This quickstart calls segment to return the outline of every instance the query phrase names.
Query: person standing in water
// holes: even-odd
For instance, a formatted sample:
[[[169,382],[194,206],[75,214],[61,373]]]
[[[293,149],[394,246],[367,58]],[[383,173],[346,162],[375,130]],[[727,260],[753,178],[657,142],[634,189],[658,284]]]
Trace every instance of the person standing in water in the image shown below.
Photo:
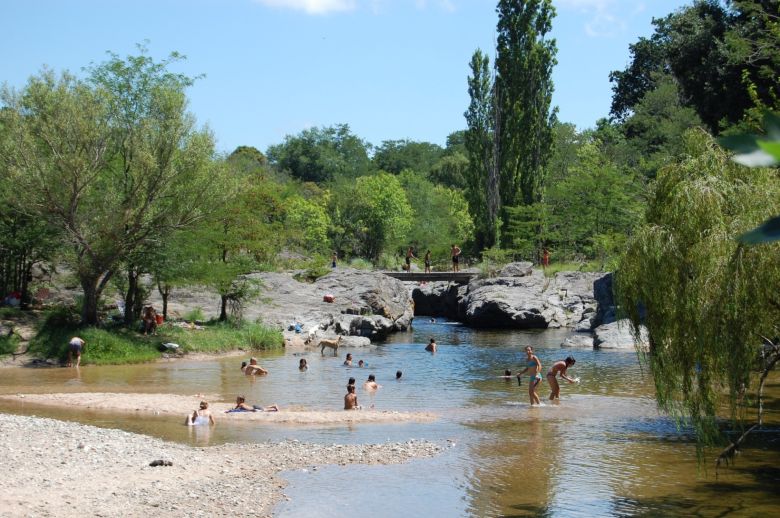
[[[560,399],[560,387],[556,378],[557,375],[571,383],[576,383],[575,379],[568,377],[566,373],[568,368],[574,365],[576,361],[573,357],[569,356],[565,360],[561,360],[554,363],[546,376],[551,389],[551,393],[548,399],[553,400]]]
[[[517,374],[518,380],[519,382],[522,375],[529,371],[529,387],[528,389],[531,406],[540,404],[540,400],[536,390],[538,385],[542,380],[541,374],[542,366],[540,361],[537,356],[533,354],[533,349],[531,346],[527,346],[525,350],[527,358],[527,364],[526,368]]]
[[[452,244],[451,250],[452,266],[452,272],[459,272],[459,257],[461,253],[461,249],[456,245]]]
[[[354,384],[350,384],[346,387],[348,391],[344,398],[344,410],[360,410],[356,394],[356,389]]]
[[[430,338],[430,343],[426,346],[425,350],[432,353],[435,353],[437,349],[437,345],[434,338]]]

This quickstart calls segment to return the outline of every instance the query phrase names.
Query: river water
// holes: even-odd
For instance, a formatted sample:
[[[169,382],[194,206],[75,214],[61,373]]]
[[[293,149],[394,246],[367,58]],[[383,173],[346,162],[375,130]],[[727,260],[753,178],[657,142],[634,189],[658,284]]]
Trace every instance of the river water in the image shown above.
[[[430,410],[442,416],[432,423],[363,424],[326,426],[272,425],[253,423],[187,428],[178,419],[60,410],[0,402],[1,411],[48,416],[126,430],[198,445],[290,439],[327,443],[356,443],[428,439],[449,446],[442,455],[397,466],[336,466],[287,473],[289,500],[275,510],[278,517],[323,517],[368,514],[376,518],[402,516],[725,516],[780,515],[780,446],[760,433],[730,469],[722,470],[717,478],[711,460],[697,468],[694,446],[688,434],[656,411],[651,382],[632,351],[567,350],[558,346],[569,332],[476,331],[452,322],[416,318],[413,331],[393,335],[385,343],[366,349],[345,349],[338,359],[328,354],[279,352],[260,355],[261,362],[272,374],[258,379],[244,377],[239,370],[240,357],[198,362],[185,361],[129,366],[83,367],[77,375],[74,369],[6,369],[0,372],[0,392],[134,392],[218,395],[221,400],[232,401],[236,394],[245,394],[249,402],[305,409],[341,409],[347,377],[357,377],[360,404],[388,410]],[[552,362],[572,353],[578,361],[569,373],[582,379],[578,385],[562,384],[562,402],[532,409],[528,404],[527,377],[519,388],[515,379],[501,380],[504,369],[523,368],[525,345],[533,345],[546,370]],[[359,388],[370,372],[383,387],[372,398]],[[767,423],[776,429],[780,420],[776,398],[769,397]],[[367,362],[366,368],[341,366],[346,351]],[[435,355],[423,351],[430,337],[435,337],[440,349]],[[780,394],[777,377],[770,379],[769,396]],[[302,374],[297,368],[300,357],[306,357],[311,368]],[[538,391],[544,402],[550,391],[545,383]],[[396,370],[404,372],[400,381],[395,380]]]

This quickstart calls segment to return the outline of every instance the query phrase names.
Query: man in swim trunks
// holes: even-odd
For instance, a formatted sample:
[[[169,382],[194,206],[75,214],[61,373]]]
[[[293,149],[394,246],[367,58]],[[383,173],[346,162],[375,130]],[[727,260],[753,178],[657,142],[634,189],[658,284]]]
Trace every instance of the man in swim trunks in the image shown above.
[[[560,375],[561,378],[565,379],[570,383],[575,383],[574,379],[567,376],[566,374],[568,367],[573,366],[576,361],[573,357],[569,356],[566,359],[555,362],[546,376],[551,389],[551,393],[548,399],[553,400],[560,399],[560,387],[555,376]]]
[[[375,376],[374,374],[370,374],[367,380],[364,384],[364,389],[368,391],[374,391],[381,387],[382,386],[375,382]]]
[[[533,353],[533,349],[531,346],[527,346],[525,350],[527,358],[527,364],[526,368],[517,374],[518,380],[519,381],[522,375],[528,372],[530,376],[529,381],[529,398],[532,406],[540,404],[540,400],[536,390],[537,386],[542,380],[540,372],[542,369],[541,361]]]
[[[76,367],[80,366],[81,355],[84,349],[85,345],[85,341],[79,337],[74,337],[69,341],[68,348],[68,361],[67,366],[70,367],[72,366],[72,358],[75,354],[76,360]]]
[[[344,366],[352,366],[352,357],[351,353],[347,353],[345,361],[343,363]]]
[[[426,346],[425,350],[432,353],[435,353],[437,349],[437,345],[434,338],[430,338],[430,343]]]
[[[424,257],[424,261],[425,273],[431,273],[431,251],[427,250],[425,255]]]
[[[408,272],[412,271],[410,270],[411,260],[416,258],[413,253],[413,248],[409,247],[406,254],[405,262],[406,266],[405,268],[407,272]]]
[[[456,245],[452,244],[451,250],[452,266],[452,272],[459,272],[459,257],[461,253],[461,249]]]

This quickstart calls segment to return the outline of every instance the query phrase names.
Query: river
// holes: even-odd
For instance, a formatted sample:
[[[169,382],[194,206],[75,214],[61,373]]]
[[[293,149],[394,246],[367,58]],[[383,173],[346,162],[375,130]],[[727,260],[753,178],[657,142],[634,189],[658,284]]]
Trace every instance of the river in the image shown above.
[[[452,322],[416,318],[413,331],[393,335],[385,343],[366,349],[344,349],[339,358],[317,352],[297,354],[287,351],[257,355],[270,376],[250,380],[239,372],[240,358],[84,368],[76,369],[5,369],[0,372],[0,392],[132,392],[192,394],[215,394],[227,402],[244,393],[250,402],[291,408],[340,409],[348,376],[357,378],[360,404],[386,410],[430,410],[442,416],[434,423],[365,424],[329,426],[287,426],[244,423],[194,429],[165,418],[53,409],[0,402],[1,411],[48,416],[126,430],[197,445],[289,439],[326,443],[355,443],[429,439],[450,446],[437,458],[393,466],[332,466],[286,473],[289,500],[276,508],[277,517],[370,515],[374,518],[405,516],[668,516],[779,515],[780,446],[759,434],[735,463],[716,478],[712,461],[698,468],[691,436],[656,411],[652,384],[632,351],[562,350],[559,345],[569,332],[476,331]],[[529,408],[526,379],[519,388],[515,379],[501,380],[504,369],[516,370],[524,364],[523,347],[531,344],[545,367],[571,353],[578,361],[569,373],[582,379],[579,384],[562,383],[562,401],[537,408]],[[372,398],[359,387],[371,372],[383,387]],[[346,351],[367,362],[367,368],[343,367],[342,362]],[[775,399],[770,399],[767,423],[776,429],[780,420]],[[435,337],[440,349],[435,355],[423,351],[429,337]],[[780,394],[777,376],[772,376],[769,395]],[[297,368],[300,357],[305,357],[311,368],[302,374]],[[539,391],[544,402],[550,391],[545,383]],[[396,370],[404,372],[400,380],[395,379]]]

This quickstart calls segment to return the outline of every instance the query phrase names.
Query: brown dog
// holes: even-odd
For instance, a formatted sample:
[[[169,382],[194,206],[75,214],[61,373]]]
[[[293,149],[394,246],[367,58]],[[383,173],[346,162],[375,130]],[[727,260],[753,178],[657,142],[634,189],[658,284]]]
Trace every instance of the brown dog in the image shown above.
[[[333,349],[334,356],[337,356],[337,353],[341,339],[341,336],[338,336],[337,339],[322,339],[318,342],[321,347],[321,354],[325,355],[324,354],[324,350],[327,346]]]

